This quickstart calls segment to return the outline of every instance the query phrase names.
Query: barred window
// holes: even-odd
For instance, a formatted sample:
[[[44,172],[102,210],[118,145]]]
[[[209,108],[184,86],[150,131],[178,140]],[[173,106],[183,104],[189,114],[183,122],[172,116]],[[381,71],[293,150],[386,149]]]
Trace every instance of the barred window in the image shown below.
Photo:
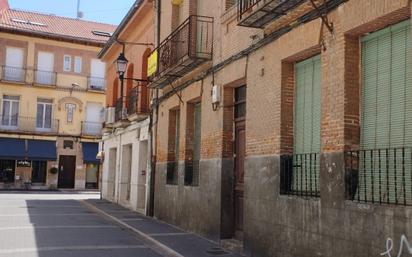
[[[361,131],[360,150],[346,152],[346,196],[351,200],[363,202],[412,205],[412,92],[410,46],[410,21],[408,20],[379,31],[373,32],[361,39],[362,63],[361,116]]]
[[[321,68],[320,55],[316,56],[295,64],[294,115],[294,136],[293,155],[283,156],[281,162],[281,194],[291,194],[303,196],[318,197],[319,193],[320,148],[321,142],[320,136],[321,120],[321,86]]]
[[[178,175],[179,153],[180,149],[179,145],[180,137],[180,109],[169,110],[169,129],[168,133],[169,137],[168,142],[168,156],[166,180],[166,184],[174,185],[178,185]]]
[[[185,185],[194,186],[199,186],[200,166],[200,161],[201,139],[201,104],[199,101],[198,103],[190,104],[188,106],[187,130],[186,141],[187,142],[186,147],[187,148],[185,164]]]

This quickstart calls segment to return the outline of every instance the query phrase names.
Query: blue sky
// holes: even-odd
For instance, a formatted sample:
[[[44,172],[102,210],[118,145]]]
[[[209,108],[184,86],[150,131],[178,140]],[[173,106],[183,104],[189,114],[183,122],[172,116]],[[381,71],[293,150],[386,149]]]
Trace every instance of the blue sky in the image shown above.
[[[80,9],[84,14],[84,18],[82,19],[113,24],[117,25],[119,23],[135,1],[136,0],[80,0]],[[72,17],[76,17],[77,4],[77,0],[9,0],[10,8],[36,11],[55,14],[61,16]]]

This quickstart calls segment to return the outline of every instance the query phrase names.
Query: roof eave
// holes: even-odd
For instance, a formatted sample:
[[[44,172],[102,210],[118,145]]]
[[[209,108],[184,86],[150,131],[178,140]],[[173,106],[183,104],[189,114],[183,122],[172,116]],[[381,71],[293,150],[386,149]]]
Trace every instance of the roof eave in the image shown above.
[[[132,18],[133,16],[140,8],[146,0],[136,0],[135,2],[126,15],[123,19],[110,38],[105,44],[102,49],[98,54],[98,58],[102,59],[112,45],[116,42],[117,42],[118,37],[123,30],[128,24]]]
[[[51,39],[60,40],[69,42],[73,42],[101,47],[103,47],[106,43],[107,42],[90,39],[77,37],[73,37],[65,35],[43,32],[14,28],[0,27],[0,32],[12,32],[16,34],[27,35],[32,36],[43,37]]]

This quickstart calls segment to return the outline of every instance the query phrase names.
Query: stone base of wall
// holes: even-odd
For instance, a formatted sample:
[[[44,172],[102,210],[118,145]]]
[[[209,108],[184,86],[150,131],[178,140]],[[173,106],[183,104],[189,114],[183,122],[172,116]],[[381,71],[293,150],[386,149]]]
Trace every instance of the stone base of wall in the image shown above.
[[[321,154],[321,198],[304,198],[279,194],[279,172],[280,156],[262,156],[248,157],[246,161],[245,184],[245,220],[244,247],[246,255],[259,257],[268,256],[297,257],[311,257],[315,256],[336,257],[358,256],[360,257],[377,256],[386,251],[386,242],[388,238],[393,238],[394,249],[399,249],[401,235],[412,237],[411,210],[402,206],[395,206],[371,204],[363,204],[345,200],[344,187],[344,156],[343,152]],[[404,244],[404,255],[408,252]],[[393,256],[397,255],[397,250],[393,250]]]

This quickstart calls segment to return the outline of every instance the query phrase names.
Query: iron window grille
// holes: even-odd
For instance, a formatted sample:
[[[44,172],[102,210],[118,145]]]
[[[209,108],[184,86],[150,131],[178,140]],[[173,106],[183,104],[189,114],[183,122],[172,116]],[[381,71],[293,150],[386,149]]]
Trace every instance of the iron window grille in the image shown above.
[[[387,204],[412,206],[412,148],[405,147],[394,148],[345,151],[345,185],[346,199],[358,202],[378,204]]]
[[[189,161],[185,161],[185,173],[184,178],[185,186],[198,186],[199,184],[199,178],[200,164],[199,160],[193,160]]]
[[[177,185],[178,183],[178,162],[168,162],[167,165],[166,183],[166,184],[171,185]]]
[[[320,169],[320,162],[319,153],[306,153],[308,154],[303,154],[285,155],[281,156],[280,190],[280,194],[287,195],[294,195],[306,197],[320,197],[319,173]]]

